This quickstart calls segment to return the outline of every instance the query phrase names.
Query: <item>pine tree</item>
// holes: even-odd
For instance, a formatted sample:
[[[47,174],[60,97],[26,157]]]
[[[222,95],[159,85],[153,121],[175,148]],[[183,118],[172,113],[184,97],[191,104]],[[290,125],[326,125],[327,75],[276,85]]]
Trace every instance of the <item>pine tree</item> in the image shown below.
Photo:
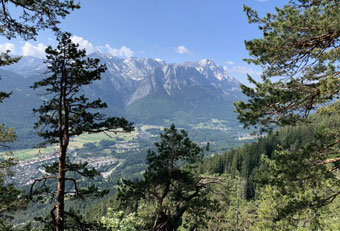
[[[124,181],[119,190],[119,197],[122,201],[129,202],[144,198],[146,202],[155,205],[155,210],[153,226],[152,230],[163,231],[169,231],[176,230],[181,224],[184,213],[189,212],[195,217],[204,217],[205,208],[211,204],[207,196],[211,185],[215,183],[220,183],[219,179],[211,177],[201,177],[193,171],[197,168],[196,162],[202,160],[204,148],[201,148],[189,139],[187,133],[182,129],[179,133],[173,124],[171,127],[164,129],[164,133],[160,135],[162,141],[155,143],[157,152],[150,150],[147,155],[147,163],[148,167],[143,175],[145,179],[134,182],[128,181]]]
[[[107,117],[100,113],[94,111],[108,106],[99,99],[92,101],[80,94],[81,89],[96,80],[100,80],[100,76],[106,69],[105,65],[100,65],[98,59],[86,58],[86,51],[77,49],[79,45],[72,42],[70,33],[63,33],[57,38],[58,42],[58,46],[54,50],[50,45],[46,50],[49,76],[33,85],[33,89],[43,88],[46,93],[49,97],[40,108],[33,110],[40,114],[40,119],[35,125],[36,128],[42,128],[38,134],[43,137],[47,143],[54,144],[58,143],[59,151],[59,159],[57,163],[46,167],[48,175],[40,179],[35,180],[31,188],[31,193],[38,182],[44,182],[50,179],[56,179],[58,183],[56,195],[56,205],[51,212],[55,228],[59,231],[64,230],[64,220],[65,214],[78,220],[76,215],[65,210],[65,199],[67,196],[83,198],[88,193],[96,193],[96,188],[92,187],[85,189],[78,188],[77,180],[67,175],[68,172],[74,172],[86,177],[94,177],[97,173],[94,169],[89,170],[86,163],[71,163],[67,155],[67,151],[71,137],[77,136],[86,133],[97,133],[105,131],[124,132],[128,132],[133,130],[132,124],[127,121],[123,118],[113,117]],[[66,193],[65,188],[66,182],[71,182],[73,185],[73,191]],[[44,184],[39,187],[45,187]]]
[[[204,229],[199,229],[197,230],[216,231],[231,230],[235,231],[246,230],[251,230],[250,228],[251,224],[255,218],[255,214],[254,210],[256,209],[252,201],[247,201],[245,197],[246,192],[245,189],[245,181],[238,176],[233,176],[225,174],[220,177],[223,179],[223,187],[216,188],[210,195],[210,200],[214,199],[217,201],[219,209],[210,211],[209,216],[208,227]]]
[[[289,217],[303,210],[319,208],[332,202],[340,193],[338,175],[336,171],[339,167],[340,156],[339,147],[340,139],[339,118],[340,112],[339,101],[340,81],[339,58],[340,32],[340,2],[336,0],[292,0],[281,9],[276,7],[276,13],[268,13],[264,18],[260,18],[255,10],[248,7],[244,8],[250,23],[257,23],[263,32],[263,37],[244,42],[251,57],[245,60],[249,63],[260,65],[264,68],[261,82],[257,82],[249,76],[249,80],[256,88],[242,86],[243,93],[249,97],[248,102],[239,102],[235,104],[239,119],[246,127],[259,126],[261,132],[270,131],[274,128],[289,125],[305,124],[307,126],[314,123],[315,127],[313,131],[314,137],[309,143],[301,144],[298,149],[293,146],[289,149],[280,148],[273,153],[273,160],[265,159],[264,164],[269,170],[261,176],[266,180],[262,181],[278,188],[282,194],[290,198],[284,207],[280,207],[275,219],[278,220]],[[315,119],[318,115],[333,118],[322,124],[315,124]],[[313,111],[317,111],[317,115],[311,116]],[[324,107],[332,103],[333,105]]]
[[[38,34],[39,30],[51,28],[54,31],[58,31],[59,17],[63,18],[70,13],[70,11],[79,8],[79,4],[75,4],[74,1],[49,0],[45,1],[41,0],[36,1],[24,0],[19,1],[13,0],[0,0],[0,36],[3,36],[9,39],[15,38],[19,36],[26,40],[35,38]],[[1,149],[0,164],[0,199],[1,203],[0,210],[0,219],[5,217],[6,212],[25,206],[26,200],[20,196],[20,190],[16,189],[12,184],[9,184],[7,179],[11,174],[10,168],[16,164],[16,160],[12,158],[11,154],[8,150],[7,144],[14,141],[16,137],[14,130],[0,123],[0,148],[6,148],[6,153]],[[0,54],[0,67],[14,63],[19,61],[20,57],[11,57],[9,50]],[[0,92],[0,103],[11,95],[11,92]],[[9,229],[9,227],[5,227],[1,219],[0,225],[1,229]],[[12,9],[15,8],[22,11],[18,11],[14,14],[12,14]]]
[[[310,0],[295,0],[281,9],[277,8],[274,14],[268,13],[266,17],[260,19],[257,12],[248,7],[244,8],[248,16],[249,22],[260,24],[259,28],[263,31],[263,38],[255,39],[244,42],[251,57],[245,60],[250,63],[264,67],[262,82],[258,82],[249,76],[250,82],[255,85],[255,89],[242,85],[243,93],[250,98],[248,102],[239,101],[235,104],[239,119],[247,127],[254,125],[260,125],[263,131],[267,131],[276,126],[293,125],[306,119],[312,111],[323,105],[339,98],[340,84],[340,73],[338,63],[339,59],[340,25],[338,18],[340,14],[339,0],[322,0],[318,1]],[[270,79],[276,77],[274,81]]]
[[[5,230],[9,229],[9,228],[4,221],[9,218],[11,218],[8,213],[9,212],[14,211],[25,206],[27,201],[22,195],[20,190],[14,187],[14,185],[10,182],[10,178],[12,175],[11,168],[16,165],[16,160],[10,155],[13,154],[9,151],[9,147],[7,144],[12,142],[16,139],[16,135],[13,128],[8,128],[4,125],[0,123],[0,202],[1,200],[0,207],[0,230]]]

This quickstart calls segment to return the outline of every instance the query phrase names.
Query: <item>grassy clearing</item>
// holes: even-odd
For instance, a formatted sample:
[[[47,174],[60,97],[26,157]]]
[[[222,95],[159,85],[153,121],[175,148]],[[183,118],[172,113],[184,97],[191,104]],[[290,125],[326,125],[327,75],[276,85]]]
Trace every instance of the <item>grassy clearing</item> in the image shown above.
[[[228,127],[227,125],[228,121],[223,120],[219,120],[214,118],[208,122],[204,122],[197,124],[195,124],[191,125],[193,129],[227,129]]]
[[[26,160],[31,159],[40,155],[44,155],[49,154],[55,152],[57,152],[57,146],[49,146],[45,148],[39,148],[41,149],[36,148],[32,149],[26,149],[15,151],[13,153],[14,158],[18,159],[19,160]]]
[[[114,140],[117,138],[123,139],[125,141],[131,141],[137,138],[138,132],[134,131],[130,133],[118,133],[116,134],[112,132],[91,134],[86,133],[86,134],[72,138],[69,146],[69,150],[71,151],[78,148],[82,148],[85,143],[94,143],[96,144],[103,140]],[[54,146],[49,146],[45,148],[35,149],[25,149],[14,151],[13,154],[14,157],[19,160],[26,160],[31,159],[38,156],[39,155],[44,155],[52,153],[57,151],[57,145],[52,145]]]
[[[140,129],[142,130],[140,131],[145,131],[149,129],[157,129],[164,130],[164,126],[152,125],[142,125]]]
[[[258,138],[258,136],[243,136],[245,137],[240,137],[236,140],[242,141],[247,140],[253,140]]]

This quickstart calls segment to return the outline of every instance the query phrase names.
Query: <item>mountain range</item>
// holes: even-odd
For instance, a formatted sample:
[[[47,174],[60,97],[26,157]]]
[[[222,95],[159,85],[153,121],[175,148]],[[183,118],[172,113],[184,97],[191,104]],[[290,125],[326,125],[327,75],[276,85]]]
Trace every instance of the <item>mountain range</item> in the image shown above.
[[[101,80],[95,82],[83,90],[86,95],[93,99],[100,98],[109,105],[106,113],[111,115],[124,116],[131,121],[138,123],[161,124],[174,122],[181,125],[213,119],[236,120],[233,111],[233,101],[244,99],[240,89],[240,82],[229,75],[222,66],[216,65],[213,61],[205,59],[193,62],[186,62],[178,64],[165,62],[159,59],[141,58],[134,57],[124,58],[113,57],[97,52],[88,56],[92,58],[97,58],[107,66],[107,70],[102,76]],[[19,62],[9,66],[3,66],[0,70],[0,91],[13,91],[12,96],[0,105],[0,121],[20,129],[20,126],[31,126],[36,119],[31,110],[40,105],[45,96],[29,88],[34,82],[40,80],[47,72],[47,68],[42,59],[25,56]]]

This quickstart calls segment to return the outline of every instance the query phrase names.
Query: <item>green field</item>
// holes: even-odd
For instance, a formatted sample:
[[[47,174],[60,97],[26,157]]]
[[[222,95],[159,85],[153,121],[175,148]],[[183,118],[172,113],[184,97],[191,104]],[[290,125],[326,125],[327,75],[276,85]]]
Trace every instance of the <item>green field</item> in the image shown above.
[[[216,118],[212,118],[209,122],[204,122],[193,125],[190,126],[195,129],[228,129],[227,122],[228,124],[228,121],[215,119]]]
[[[70,152],[77,149],[83,148],[85,143],[90,143],[94,144],[99,147],[99,143],[104,140],[118,141],[123,142],[137,141],[138,135],[142,133],[149,132],[148,130],[158,129],[160,134],[163,130],[165,126],[143,124],[145,125],[137,125],[134,131],[129,133],[117,132],[119,133],[109,132],[96,133],[88,134],[88,133],[72,138],[69,147]],[[210,144],[218,143],[219,148],[216,150],[226,150],[221,148],[231,142],[230,129],[227,125],[228,121],[223,120],[211,119],[210,121],[203,123],[195,124],[191,125],[191,130],[190,132],[196,142],[210,142]],[[40,155],[45,155],[59,152],[57,145],[53,145],[45,148],[22,149],[13,151],[14,157],[19,160],[28,160],[39,156]],[[251,138],[247,137],[243,137],[235,141],[238,142],[243,141]],[[110,153],[111,152],[110,148],[102,151],[106,153]],[[207,135],[203,135],[207,133],[207,131],[211,140],[206,139]],[[151,130],[151,134],[157,134],[159,133]],[[118,153],[121,151],[117,150],[115,151]],[[211,136],[216,133],[215,137]]]
[[[122,139],[125,141],[129,141],[133,140],[137,138],[138,132],[136,131],[132,131],[134,132],[126,133],[119,133],[115,134],[114,132],[108,132],[96,133],[88,134],[88,133],[72,138],[69,146],[69,150],[73,151],[72,150],[83,147],[85,143],[94,143],[96,144],[103,140],[114,140],[118,138]],[[49,146],[45,148],[41,148],[27,149],[17,150],[13,152],[13,155],[16,159],[21,160],[26,160],[42,155],[50,154],[58,151],[57,145],[52,145],[54,146]],[[145,129],[149,128],[145,126],[147,128],[143,128]]]

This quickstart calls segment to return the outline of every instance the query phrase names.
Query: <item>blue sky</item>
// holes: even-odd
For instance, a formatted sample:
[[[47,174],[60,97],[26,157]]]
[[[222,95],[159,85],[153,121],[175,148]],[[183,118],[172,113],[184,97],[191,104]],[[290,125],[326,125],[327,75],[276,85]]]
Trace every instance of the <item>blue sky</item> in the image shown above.
[[[262,36],[256,25],[249,25],[243,9],[243,4],[249,5],[255,9],[262,15],[269,11],[274,11],[274,6],[282,6],[287,0],[159,0],[81,0],[81,9],[74,12],[61,22],[60,26],[62,30],[71,32],[74,36],[74,41],[78,43],[90,53],[97,50],[117,56],[132,56],[162,59],[167,62],[176,62],[191,61],[203,59],[211,59],[220,65],[225,66],[230,74],[243,82],[246,82],[246,73],[259,77],[262,68],[248,65],[241,60],[249,55],[244,47],[244,41]],[[55,45],[53,34],[49,31],[42,31],[36,41],[24,41],[20,39],[10,41],[0,38],[0,51],[11,49],[16,54],[44,57],[43,51],[47,45]]]

